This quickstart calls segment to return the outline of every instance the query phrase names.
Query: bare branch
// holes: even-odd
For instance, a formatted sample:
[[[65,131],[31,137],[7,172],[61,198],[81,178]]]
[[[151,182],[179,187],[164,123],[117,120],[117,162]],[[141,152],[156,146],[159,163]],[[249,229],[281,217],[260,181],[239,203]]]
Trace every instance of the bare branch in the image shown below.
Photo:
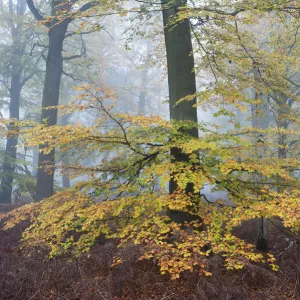
[[[97,5],[98,4],[95,0],[95,2],[89,2],[83,5],[78,11],[83,12],[84,12]]]
[[[45,48],[50,48],[48,46],[40,44],[41,43],[34,43],[34,44],[31,50],[29,55],[32,56],[33,51],[36,45],[37,46]]]
[[[2,83],[6,88],[10,93],[10,88],[6,82],[4,80],[0,79],[0,83]]]
[[[66,76],[71,78],[75,81],[80,80],[73,75],[73,74],[65,72],[66,71],[62,71],[62,73]]]
[[[33,0],[27,0],[27,4],[29,8],[36,20],[41,21],[46,19],[41,15],[39,11],[35,6],[33,2]],[[45,25],[49,27],[51,25]]]
[[[80,54],[75,55],[67,57],[64,57],[64,61],[68,61],[79,58],[84,57],[86,54],[86,46],[82,37],[83,36],[80,36],[82,45],[82,47],[80,51]]]
[[[71,32],[65,35],[65,38],[72,37],[70,36],[77,35],[84,35],[92,33],[98,31],[98,29],[93,30],[84,32]]]

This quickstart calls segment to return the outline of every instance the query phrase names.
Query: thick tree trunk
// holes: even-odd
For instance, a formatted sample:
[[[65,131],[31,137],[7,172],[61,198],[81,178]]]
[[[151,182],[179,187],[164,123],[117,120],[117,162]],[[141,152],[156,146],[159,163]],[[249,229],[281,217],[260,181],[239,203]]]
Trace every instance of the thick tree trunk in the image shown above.
[[[0,203],[11,203],[12,199],[12,194],[14,175],[16,164],[17,152],[18,134],[13,134],[15,135],[8,136],[6,145],[5,154],[3,165],[3,171],[1,185],[1,192]],[[20,70],[19,66],[13,66],[10,91],[10,97],[9,114],[11,119],[15,119],[19,120],[20,95],[21,89],[21,79]],[[10,131],[14,129],[12,125],[8,125]]]
[[[197,115],[196,98],[191,101],[184,101],[178,104],[177,103],[179,100],[187,96],[194,95],[196,92],[196,82],[194,70],[194,61],[190,25],[189,19],[182,20],[182,21],[171,28],[169,24],[170,19],[176,17],[178,10],[186,4],[186,0],[180,0],[172,1],[162,0],[165,41],[167,56],[168,73],[169,95],[170,119],[175,120],[180,120],[198,122]],[[170,211],[169,213],[170,219],[176,222],[181,223],[189,220],[191,216],[181,211]],[[170,150],[174,162],[189,161],[189,156],[182,152],[180,148],[174,148]],[[169,185],[169,191],[171,194],[175,192],[177,188],[177,184],[175,180],[171,179]],[[198,130],[196,127],[185,133],[198,138]],[[189,183],[185,193],[194,193],[193,183]],[[171,6],[167,6],[169,2]]]
[[[61,78],[63,70],[63,58],[62,56],[63,44],[68,26],[70,20],[66,20],[53,26],[49,32],[49,48],[46,63],[46,72],[43,95],[42,106],[42,121],[46,121],[49,127],[57,124],[57,109],[44,110],[45,107],[52,106],[57,106],[59,102],[59,94]],[[55,148],[49,154],[39,153],[37,177],[36,202],[53,195],[54,179],[55,155]],[[41,151],[44,146],[40,146]],[[46,166],[48,170],[45,170]]]

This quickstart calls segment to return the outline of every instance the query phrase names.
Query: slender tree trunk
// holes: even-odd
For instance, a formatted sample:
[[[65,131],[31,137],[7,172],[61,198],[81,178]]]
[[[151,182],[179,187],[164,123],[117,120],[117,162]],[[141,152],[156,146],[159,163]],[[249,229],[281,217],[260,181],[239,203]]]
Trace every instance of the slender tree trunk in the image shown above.
[[[148,68],[146,68],[142,71],[141,78],[141,84],[142,84],[139,96],[138,109],[138,114],[140,115],[144,115],[146,112],[146,98],[147,90],[148,72]]]
[[[34,147],[32,150],[32,171],[31,173],[33,177],[36,177],[37,175],[38,160],[39,152],[37,147]]]
[[[287,143],[286,139],[286,135],[285,133],[281,133],[279,137],[279,142],[278,140],[279,145],[278,150],[278,158],[287,158],[287,149],[286,147]],[[279,124],[279,128],[286,129],[288,128],[288,125],[286,121],[283,121],[283,122]]]
[[[286,96],[282,95],[277,98],[278,112],[277,110],[278,120],[278,128],[287,129],[288,129],[289,125],[289,121],[287,115],[289,115],[291,111],[294,102],[291,98],[289,101]],[[278,158],[287,158],[288,152],[286,147],[287,145],[287,137],[285,133],[280,133],[278,141],[279,146],[278,149]]]
[[[19,120],[20,100],[20,95],[23,83],[21,78],[22,70],[22,58],[24,54],[26,43],[22,43],[22,37],[23,25],[22,20],[13,21],[17,17],[23,18],[26,8],[26,4],[25,0],[18,0],[16,7],[15,8],[11,0],[8,2],[9,12],[9,17],[11,18],[11,22],[9,22],[9,27],[12,39],[13,58],[11,64],[11,82],[9,91],[10,95],[9,114],[9,118]],[[1,188],[0,203],[12,203],[12,195],[14,176],[15,171],[17,154],[18,135],[17,133],[7,137],[7,140],[3,165],[3,169],[1,183]],[[14,130],[14,126],[10,123],[7,128],[10,130]]]
[[[197,115],[196,98],[191,101],[184,101],[178,104],[177,103],[179,100],[185,97],[196,93],[196,82],[194,70],[194,61],[190,25],[189,18],[185,19],[171,28],[169,24],[170,19],[176,17],[178,10],[186,4],[186,0],[178,0],[172,1],[162,0],[165,42],[167,55],[169,94],[170,120],[180,120],[198,122]],[[178,147],[171,149],[171,155],[174,162],[185,162],[189,161],[189,156],[183,152]],[[170,211],[169,216],[174,222],[182,223],[189,220],[190,216],[186,213],[179,211]],[[175,192],[178,186],[175,180],[171,179],[169,183],[169,193],[171,194]],[[186,132],[193,137],[198,137],[198,130],[196,127]],[[194,188],[192,183],[189,183],[186,189],[186,193],[194,193]]]
[[[14,175],[16,164],[17,152],[18,134],[13,134],[15,135],[8,136],[6,145],[4,161],[3,166],[3,171],[1,185],[1,192],[0,203],[11,203],[12,199],[12,191],[13,187]],[[11,119],[19,120],[20,95],[21,89],[21,79],[20,70],[19,66],[13,66],[10,91],[10,97],[9,114]],[[9,125],[9,130],[14,130],[13,125]]]
[[[69,164],[68,154],[67,154],[62,157],[62,187],[65,188],[69,188],[71,185],[70,178],[68,172],[65,167],[66,166],[70,165]]]
[[[62,167],[62,187],[64,188],[68,188],[71,186],[70,177],[67,168],[66,168],[69,164],[69,153],[67,152],[63,154],[62,155],[61,161]],[[68,125],[69,124],[70,114],[65,114],[61,116],[60,121],[59,123],[64,126]]]
[[[63,58],[62,56],[63,44],[70,19],[64,21],[53,26],[49,32],[49,48],[46,63],[46,73],[43,93],[42,106],[42,121],[46,121],[49,127],[57,124],[57,109],[44,110],[47,106],[57,106],[59,102],[59,94],[61,78],[63,70]],[[49,154],[39,153],[37,177],[36,202],[53,195],[54,179],[55,155],[55,148]],[[41,151],[44,146],[40,146]]]
[[[140,115],[144,115],[146,112],[146,104],[148,85],[148,76],[150,68],[149,66],[151,50],[151,46],[148,40],[147,44],[147,48],[146,57],[143,70],[142,69],[141,76],[141,87],[139,95],[138,110],[138,114]]]

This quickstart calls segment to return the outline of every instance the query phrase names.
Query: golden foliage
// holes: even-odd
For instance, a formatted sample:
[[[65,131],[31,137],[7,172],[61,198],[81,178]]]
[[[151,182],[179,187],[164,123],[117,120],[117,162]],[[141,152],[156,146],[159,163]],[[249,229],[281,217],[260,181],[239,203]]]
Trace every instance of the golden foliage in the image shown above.
[[[248,261],[259,262],[267,262],[275,269],[274,257],[256,252],[253,245],[247,243],[233,235],[232,230],[243,221],[260,217],[271,218],[279,217],[285,226],[298,231],[300,224],[300,187],[294,171],[300,167],[296,156],[280,160],[272,154],[278,146],[276,130],[264,130],[264,144],[252,143],[256,129],[250,128],[230,131],[223,134],[200,125],[201,138],[195,139],[183,133],[182,127],[190,128],[197,125],[187,122],[170,122],[154,116],[133,116],[115,112],[112,93],[86,85],[82,90],[80,105],[75,103],[59,108],[68,111],[81,111],[96,110],[99,116],[93,126],[89,127],[78,124],[63,126],[58,125],[49,127],[44,124],[36,124],[25,122],[15,122],[14,126],[24,138],[28,146],[35,146],[43,142],[48,146],[40,150],[46,152],[55,147],[63,152],[80,146],[86,155],[96,155],[101,159],[94,167],[86,167],[79,159],[77,164],[65,166],[73,177],[85,175],[90,178],[39,203],[21,208],[9,214],[5,228],[11,228],[23,220],[30,219],[30,225],[23,235],[24,246],[46,245],[49,249],[51,257],[66,252],[71,252],[76,255],[87,252],[102,234],[109,238],[119,239],[120,246],[132,243],[143,245],[144,252],[139,259],[155,259],[158,263],[162,274],[169,273],[174,280],[184,271],[197,271],[206,276],[211,275],[206,259],[212,254],[224,256],[227,269],[241,269]],[[209,183],[217,190],[227,191],[229,198],[210,203],[201,192],[203,186]],[[170,209],[189,213],[199,219],[179,225],[171,221],[167,213]],[[180,150],[191,157],[188,162],[175,162],[170,159],[170,149],[180,146]],[[169,196],[165,186],[171,177],[177,182],[178,190]],[[194,187],[194,195],[186,195],[185,188],[191,182]],[[299,132],[279,129],[287,135],[297,136]],[[257,155],[257,147],[263,147],[265,155],[263,158]],[[97,197],[93,198],[88,192],[92,187]],[[255,181],[253,175],[259,176],[259,181]],[[116,257],[115,264],[122,263]]]

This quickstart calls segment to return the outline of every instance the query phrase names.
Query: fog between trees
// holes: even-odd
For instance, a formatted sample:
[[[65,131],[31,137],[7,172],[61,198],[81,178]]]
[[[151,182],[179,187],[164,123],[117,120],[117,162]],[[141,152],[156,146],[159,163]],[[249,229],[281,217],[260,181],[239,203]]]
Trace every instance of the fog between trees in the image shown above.
[[[10,216],[7,227],[12,227],[28,217],[32,225],[24,234],[23,241],[26,245],[47,246],[51,257],[69,252],[76,255],[90,250],[100,236],[121,239],[123,244],[134,243],[146,247],[142,258],[156,260],[162,274],[169,273],[174,280],[184,272],[198,270],[203,275],[211,275],[204,262],[206,256],[219,255],[224,258],[227,269],[240,269],[248,263],[268,263],[274,270],[278,269],[273,254],[263,254],[269,250],[267,223],[277,223],[294,236],[299,231],[299,106],[300,84],[299,61],[299,1],[201,1],[172,0],[152,1],[62,1],[0,0],[0,87],[2,128],[1,157],[1,186],[0,203],[34,203]],[[253,244],[237,236],[232,231],[246,221],[257,221],[257,237]]]

